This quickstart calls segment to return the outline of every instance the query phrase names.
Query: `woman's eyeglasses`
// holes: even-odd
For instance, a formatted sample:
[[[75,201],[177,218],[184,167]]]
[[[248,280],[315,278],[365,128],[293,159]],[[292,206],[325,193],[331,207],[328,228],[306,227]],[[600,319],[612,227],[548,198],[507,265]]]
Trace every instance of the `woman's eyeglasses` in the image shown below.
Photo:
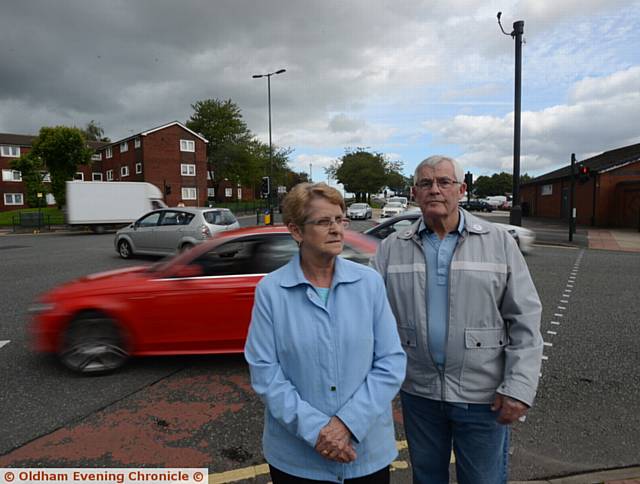
[[[335,217],[334,219],[330,218],[323,218],[315,220],[312,220],[304,222],[305,225],[309,224],[327,230],[331,227],[332,223],[345,228],[349,226],[349,219],[342,217]]]

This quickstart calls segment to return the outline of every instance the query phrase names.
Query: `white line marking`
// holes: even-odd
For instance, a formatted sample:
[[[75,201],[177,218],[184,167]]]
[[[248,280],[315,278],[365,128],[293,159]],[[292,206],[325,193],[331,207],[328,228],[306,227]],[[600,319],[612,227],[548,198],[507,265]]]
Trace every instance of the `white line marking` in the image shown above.
[[[549,331],[548,329],[547,334],[553,335],[557,335],[557,332],[553,331]]]
[[[552,347],[553,345],[552,343],[548,342],[544,342],[544,344],[543,342],[544,346]]]
[[[559,317],[563,317],[563,314],[559,313],[555,313],[554,316]]]
[[[9,341],[11,340],[0,340],[0,348],[1,348],[11,342]]]
[[[561,303],[567,303],[570,301],[566,300],[560,300]]]
[[[551,321],[551,324],[554,325],[559,325],[562,323],[555,321]]]
[[[543,355],[542,358],[542,360],[548,360],[548,356]]]
[[[567,287],[573,288],[574,286],[574,285],[567,283],[566,286]]]
[[[565,289],[565,291],[564,289],[565,293],[570,293],[573,291],[570,289]]]
[[[566,307],[562,306],[557,306],[557,308],[562,310],[566,310]]]

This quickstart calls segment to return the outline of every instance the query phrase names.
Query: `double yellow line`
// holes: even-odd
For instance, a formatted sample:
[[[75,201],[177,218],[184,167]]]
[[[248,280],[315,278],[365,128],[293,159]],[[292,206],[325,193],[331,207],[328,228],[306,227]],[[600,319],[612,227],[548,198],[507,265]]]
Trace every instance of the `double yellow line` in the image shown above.
[[[208,484],[222,484],[231,483],[247,479],[254,479],[261,475],[269,474],[269,469],[268,464],[256,465],[215,474],[209,474]],[[407,469],[409,465],[405,460],[391,462],[391,471]],[[407,440],[396,441],[398,452],[407,449]],[[455,463],[455,459],[452,452],[451,463]]]

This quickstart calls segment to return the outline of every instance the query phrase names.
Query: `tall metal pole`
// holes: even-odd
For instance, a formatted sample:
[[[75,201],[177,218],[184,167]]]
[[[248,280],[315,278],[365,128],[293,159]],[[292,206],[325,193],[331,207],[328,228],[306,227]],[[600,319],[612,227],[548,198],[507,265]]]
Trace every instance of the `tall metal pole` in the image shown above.
[[[573,241],[573,235],[575,232],[575,219],[574,215],[575,193],[575,167],[576,157],[574,152],[571,155],[570,180],[570,191],[569,198],[570,196],[569,207],[569,242]]]
[[[270,216],[270,225],[274,225],[274,218],[272,198],[274,180],[273,179],[273,169],[272,146],[272,139],[271,116],[271,109],[270,86],[270,79],[272,74],[267,74],[268,86],[268,109],[269,131],[269,173],[270,181],[269,185],[268,202],[268,208]]]
[[[512,34],[515,38],[515,83],[514,116],[514,140],[513,163],[513,195],[512,208],[510,214],[510,225],[521,226],[522,212],[520,202],[520,150],[521,128],[521,80],[522,58],[522,38],[524,30],[524,20],[513,22],[513,30]]]

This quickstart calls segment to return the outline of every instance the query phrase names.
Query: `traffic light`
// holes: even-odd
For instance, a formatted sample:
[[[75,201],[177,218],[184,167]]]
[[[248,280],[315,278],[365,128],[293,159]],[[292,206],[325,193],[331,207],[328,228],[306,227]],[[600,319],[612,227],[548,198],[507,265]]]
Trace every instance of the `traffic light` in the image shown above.
[[[263,198],[267,198],[270,192],[270,177],[266,176],[262,178],[261,183],[261,194]]]
[[[590,170],[588,166],[582,165],[580,167],[578,172],[579,176],[579,181],[581,182],[587,182],[590,176]]]
[[[467,172],[465,175],[464,182],[466,185],[468,194],[471,193],[472,189],[473,181],[473,175],[471,172]]]

